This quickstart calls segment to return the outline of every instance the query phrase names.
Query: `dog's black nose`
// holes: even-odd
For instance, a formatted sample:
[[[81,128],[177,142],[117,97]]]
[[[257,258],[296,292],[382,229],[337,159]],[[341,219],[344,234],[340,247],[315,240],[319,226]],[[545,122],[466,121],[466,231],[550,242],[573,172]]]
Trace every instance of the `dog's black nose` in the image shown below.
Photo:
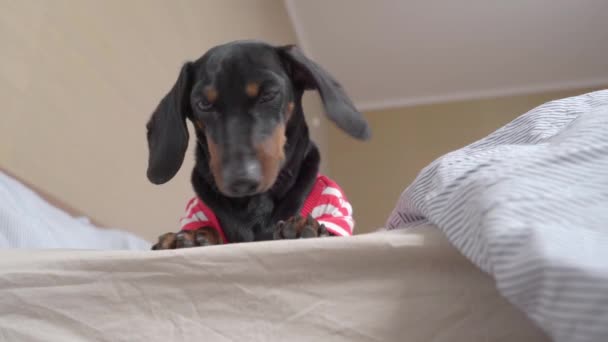
[[[257,191],[261,181],[261,172],[259,163],[255,162],[248,162],[237,167],[232,172],[228,171],[225,175],[225,180],[226,188],[231,196],[238,197],[246,196],[254,194]]]

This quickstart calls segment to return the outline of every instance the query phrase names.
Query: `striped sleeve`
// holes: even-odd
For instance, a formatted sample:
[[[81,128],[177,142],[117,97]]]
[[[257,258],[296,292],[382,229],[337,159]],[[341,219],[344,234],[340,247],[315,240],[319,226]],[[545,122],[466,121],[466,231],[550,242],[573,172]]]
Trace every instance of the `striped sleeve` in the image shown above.
[[[185,210],[185,214],[180,220],[180,225],[182,230],[195,230],[205,226],[214,226],[213,222],[203,208],[201,208],[201,204],[197,197],[193,197],[188,203]]]
[[[216,230],[224,243],[229,243],[229,241],[224,233],[219,221],[211,209],[201,201],[198,197],[193,197],[188,203],[186,207],[185,214],[180,220],[181,230],[196,230],[204,227]]]
[[[349,236],[353,234],[354,226],[354,221],[352,215],[352,207],[341,188],[337,184],[326,178],[324,181],[324,187],[315,205],[310,214],[315,220],[324,225],[331,234],[339,236]]]

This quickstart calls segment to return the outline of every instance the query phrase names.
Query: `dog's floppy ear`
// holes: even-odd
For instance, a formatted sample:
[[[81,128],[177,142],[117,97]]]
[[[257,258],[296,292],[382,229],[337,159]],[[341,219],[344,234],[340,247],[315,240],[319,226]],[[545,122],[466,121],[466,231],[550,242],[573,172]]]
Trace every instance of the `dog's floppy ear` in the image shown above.
[[[182,165],[188,144],[189,135],[186,123],[186,117],[191,116],[190,95],[192,85],[191,74],[192,65],[189,61],[183,65],[176,83],[160,102],[146,125],[149,154],[147,176],[150,181],[155,184],[162,184],[174,177]]]
[[[286,45],[277,48],[279,54],[286,64],[286,67],[289,74],[296,86],[301,86],[305,89],[317,89],[319,93],[325,109],[326,115],[340,128],[355,138],[362,140],[370,139],[371,133],[367,122],[363,116],[356,108],[341,86],[328,72],[315,62],[306,57],[299,48],[294,45]]]

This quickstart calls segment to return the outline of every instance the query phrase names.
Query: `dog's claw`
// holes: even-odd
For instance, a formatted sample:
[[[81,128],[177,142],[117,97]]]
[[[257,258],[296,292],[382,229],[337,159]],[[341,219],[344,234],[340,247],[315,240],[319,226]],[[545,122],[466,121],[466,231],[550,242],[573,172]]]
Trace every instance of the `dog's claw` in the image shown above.
[[[329,236],[329,231],[328,233],[327,229],[324,224],[320,224],[319,229],[319,236],[321,237],[325,237]]]
[[[280,219],[275,225],[273,236],[275,240],[278,240],[283,238],[282,233],[285,223],[285,221],[281,220]]]

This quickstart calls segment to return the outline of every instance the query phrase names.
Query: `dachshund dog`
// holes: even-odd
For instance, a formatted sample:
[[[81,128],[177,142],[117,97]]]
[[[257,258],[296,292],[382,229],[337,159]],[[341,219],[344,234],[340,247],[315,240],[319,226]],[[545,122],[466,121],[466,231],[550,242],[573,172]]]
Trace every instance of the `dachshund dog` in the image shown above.
[[[320,153],[310,138],[302,107],[302,97],[305,90],[318,90],[327,117],[341,129],[357,140],[367,140],[370,136],[370,129],[363,115],[357,111],[341,86],[326,70],[308,58],[295,45],[277,46],[257,41],[235,41],[212,48],[196,61],[184,63],[176,82],[154,111],[146,126],[149,151],[147,177],[153,184],[162,184],[173,178],[182,165],[189,140],[187,120],[193,123],[197,141],[195,165],[190,179],[196,196],[188,202],[179,232],[161,235],[152,249],[169,249],[264,240],[301,238],[336,235],[351,235],[353,228],[352,209],[341,188],[329,178],[319,173]]]

